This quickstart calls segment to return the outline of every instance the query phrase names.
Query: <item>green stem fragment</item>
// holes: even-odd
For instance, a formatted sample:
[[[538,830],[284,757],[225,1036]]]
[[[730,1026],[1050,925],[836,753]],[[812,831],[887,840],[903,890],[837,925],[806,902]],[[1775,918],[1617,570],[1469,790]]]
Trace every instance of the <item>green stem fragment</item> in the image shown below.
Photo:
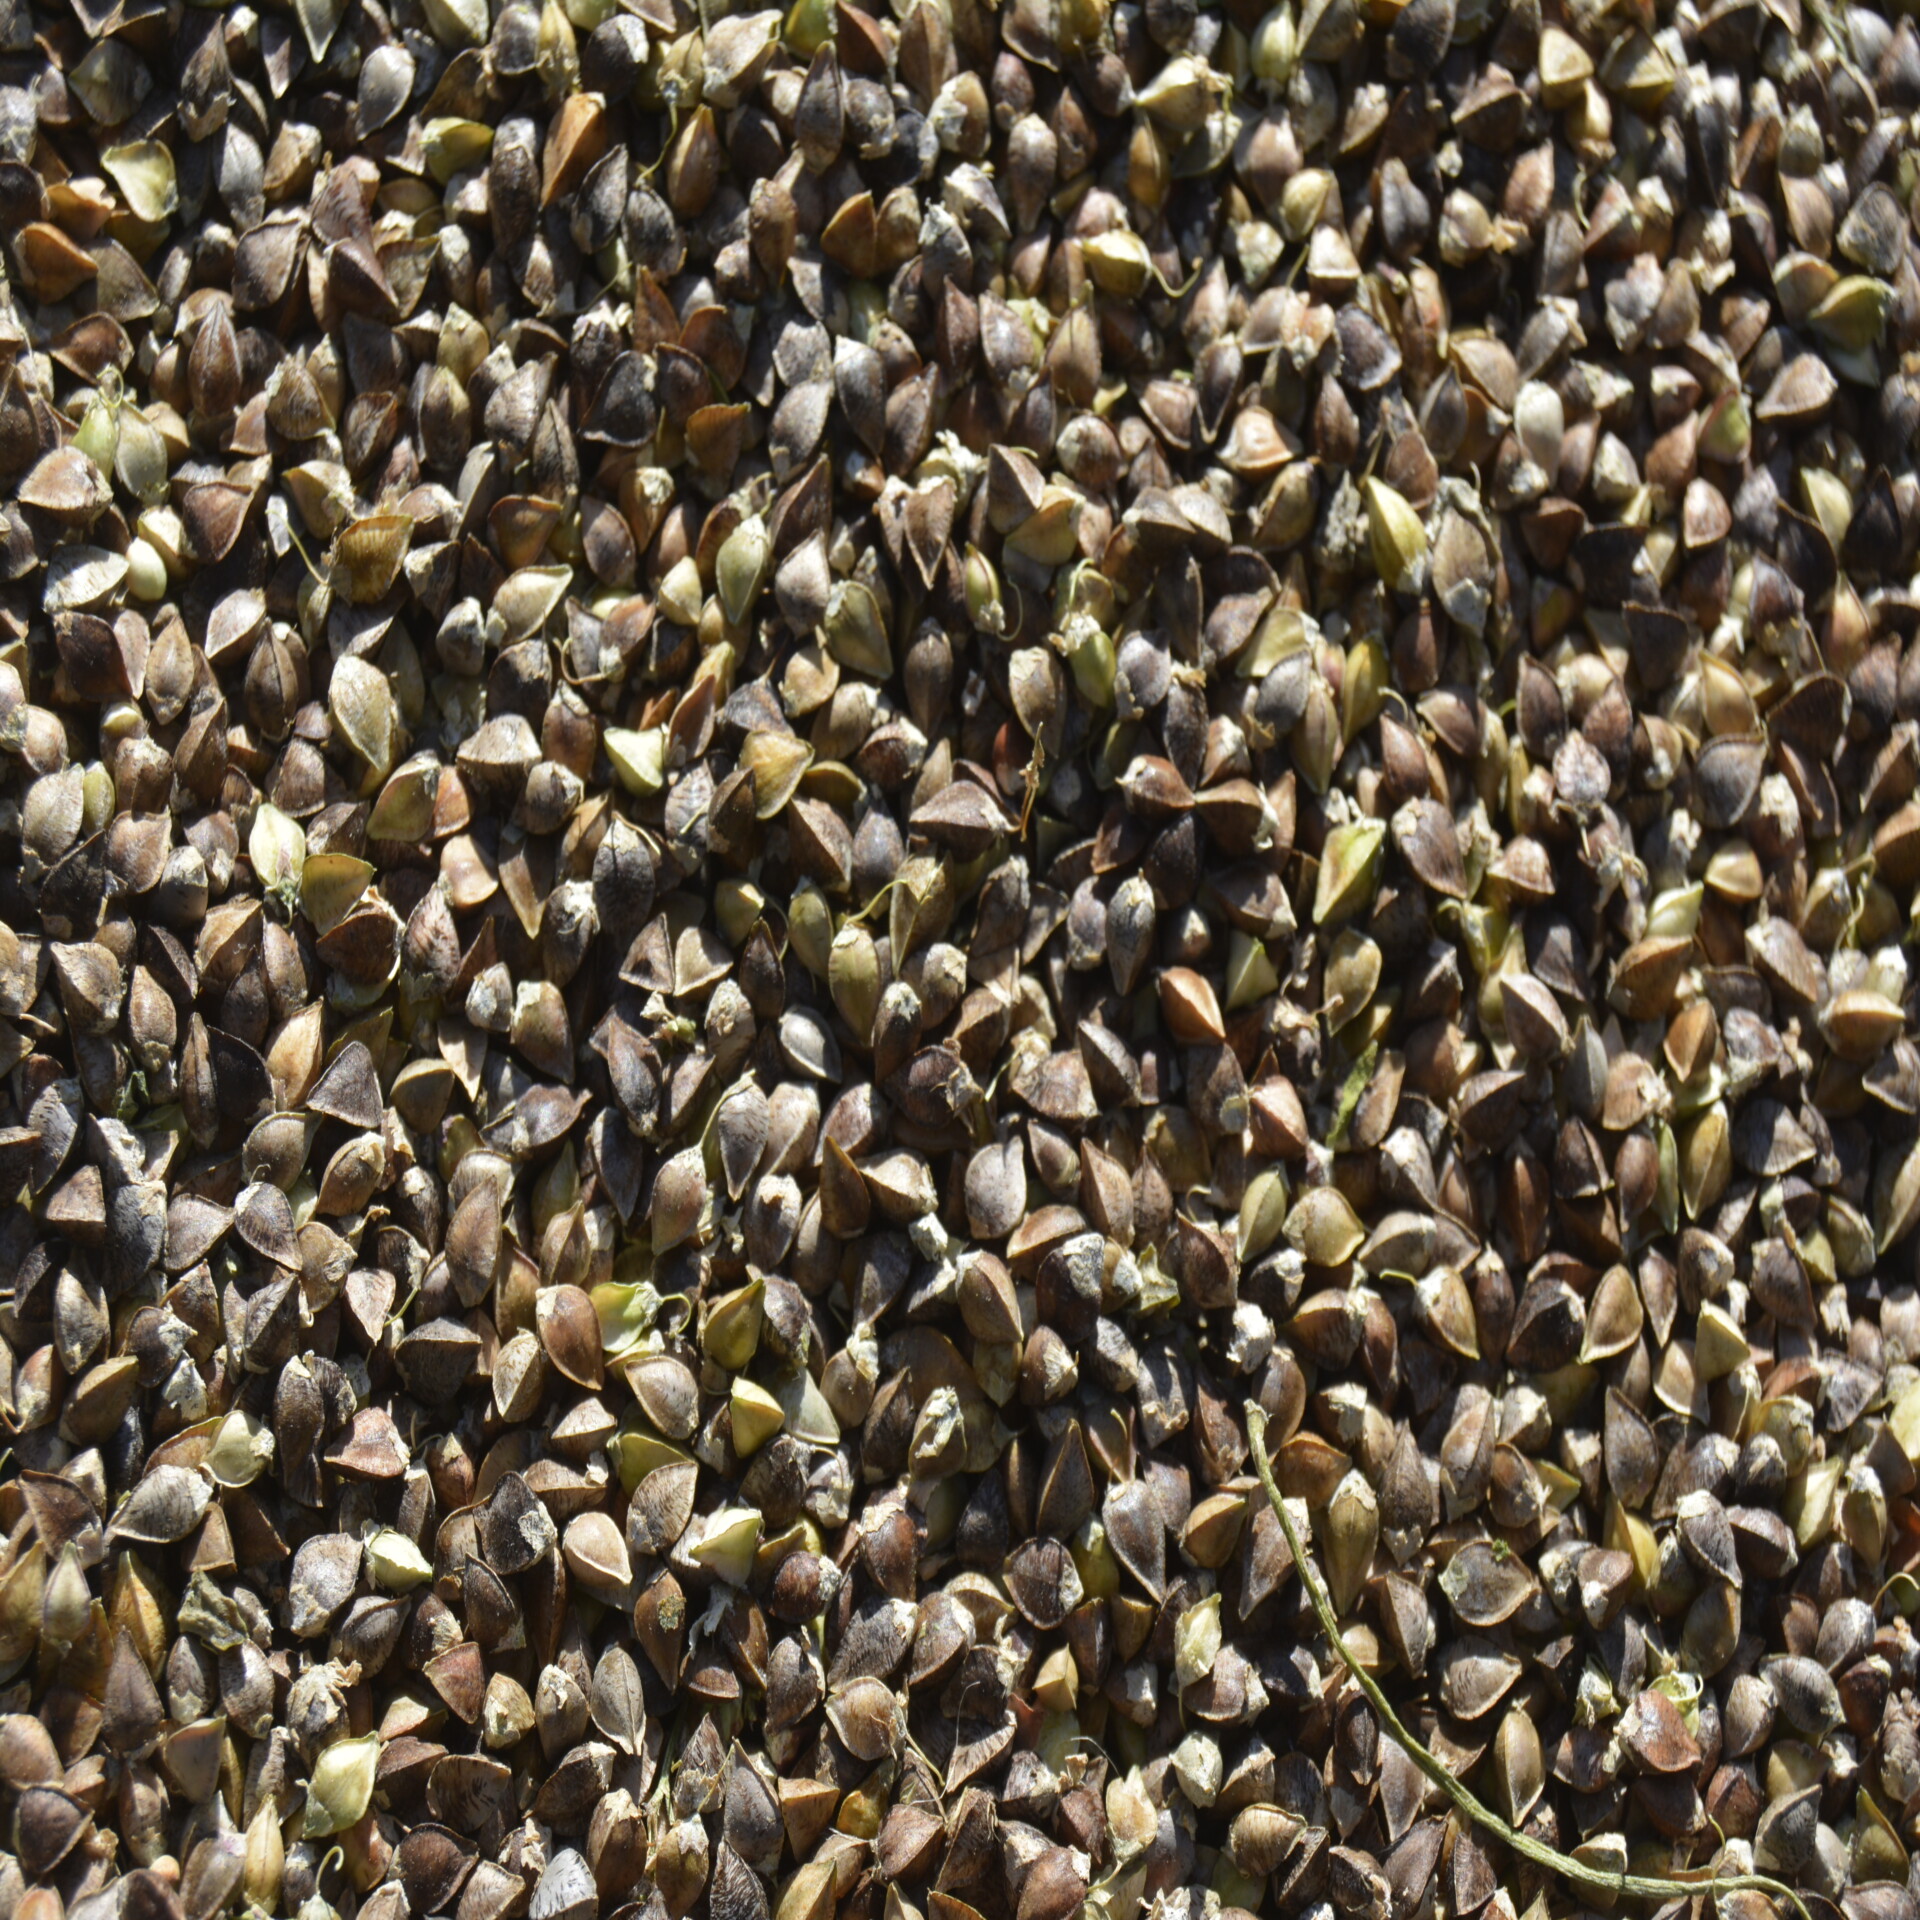
[[[1811,0],[1811,7],[1817,21],[1831,42],[1842,62],[1863,78],[1858,62],[1859,58],[1854,42],[1851,21],[1844,16],[1837,20],[1825,0]]]
[[[1802,1920],[1812,1920],[1807,1907],[1795,1889],[1769,1876],[1753,1873],[1723,1875],[1708,1871],[1659,1877],[1618,1872],[1579,1860],[1517,1829],[1488,1807],[1404,1725],[1377,1680],[1362,1665],[1344,1641],[1331,1600],[1310,1560],[1274,1478],[1265,1443],[1266,1415],[1256,1402],[1247,1403],[1249,1443],[1258,1475],[1281,1527],[1308,1598],[1322,1630],[1368,1700],[1385,1731],[1466,1819],[1502,1840],[1512,1852],[1572,1884],[1601,1894],[1665,1902],[1694,1892],[1755,1891],[1789,1903]]]

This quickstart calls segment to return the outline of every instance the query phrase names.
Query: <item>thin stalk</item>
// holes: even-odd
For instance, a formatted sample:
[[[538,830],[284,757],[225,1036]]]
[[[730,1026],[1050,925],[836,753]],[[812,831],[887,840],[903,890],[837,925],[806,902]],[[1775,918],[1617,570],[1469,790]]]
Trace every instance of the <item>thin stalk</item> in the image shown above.
[[[1432,1754],[1403,1723],[1377,1681],[1363,1667],[1344,1641],[1333,1605],[1308,1555],[1275,1481],[1265,1444],[1266,1416],[1257,1403],[1247,1403],[1249,1441],[1258,1475],[1284,1534],[1309,1601],[1324,1633],[1378,1716],[1383,1728],[1466,1819],[1497,1837],[1515,1854],[1575,1885],[1600,1894],[1666,1902],[1687,1893],[1753,1890],[1790,1903],[1802,1920],[1812,1920],[1807,1907],[1793,1887],[1758,1873],[1726,1874],[1702,1871],[1659,1877],[1617,1872],[1576,1859],[1517,1829],[1484,1804],[1463,1781]]]

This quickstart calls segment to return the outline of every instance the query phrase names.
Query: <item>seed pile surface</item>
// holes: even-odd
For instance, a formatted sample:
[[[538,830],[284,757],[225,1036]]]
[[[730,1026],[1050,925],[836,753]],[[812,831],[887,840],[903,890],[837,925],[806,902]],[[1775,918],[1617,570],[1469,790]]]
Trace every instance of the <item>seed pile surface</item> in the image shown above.
[[[1920,299],[1915,22],[1817,0],[1233,0],[799,0],[784,14],[673,0],[0,0],[0,1613],[0,1920],[1243,1920],[1541,1920],[1608,1899],[1464,1819],[1376,1719],[1351,1657],[1426,1749],[1514,1828],[1591,1868],[1679,1876],[1669,1920],[1786,1920],[1780,1896],[1699,1876],[1771,1875],[1817,1920],[1917,1920],[1920,1081],[1910,957],[1920,859]],[[1343,1628],[1325,1634],[1250,1454],[1250,1405]]]

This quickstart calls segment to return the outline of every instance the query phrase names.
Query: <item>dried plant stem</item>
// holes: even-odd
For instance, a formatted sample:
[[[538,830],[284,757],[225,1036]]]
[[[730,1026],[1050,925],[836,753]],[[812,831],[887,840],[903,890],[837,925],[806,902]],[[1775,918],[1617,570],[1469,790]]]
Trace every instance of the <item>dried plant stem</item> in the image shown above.
[[[1378,1716],[1384,1729],[1465,1818],[1501,1839],[1515,1854],[1578,1886],[1612,1896],[1667,1901],[1685,1893],[1753,1890],[1790,1903],[1803,1920],[1812,1920],[1806,1906],[1794,1889],[1780,1881],[1758,1873],[1657,1877],[1616,1872],[1584,1862],[1520,1831],[1488,1807],[1405,1726],[1381,1688],[1346,1645],[1330,1598],[1310,1560],[1276,1483],[1265,1444],[1266,1417],[1262,1408],[1251,1400],[1247,1405],[1248,1435],[1256,1469],[1288,1544],[1304,1588],[1321,1627]]]
[[[1851,21],[1844,14],[1837,19],[1825,0],[1811,0],[1811,7],[1816,19],[1839,55],[1859,73],[1859,57],[1854,44]]]

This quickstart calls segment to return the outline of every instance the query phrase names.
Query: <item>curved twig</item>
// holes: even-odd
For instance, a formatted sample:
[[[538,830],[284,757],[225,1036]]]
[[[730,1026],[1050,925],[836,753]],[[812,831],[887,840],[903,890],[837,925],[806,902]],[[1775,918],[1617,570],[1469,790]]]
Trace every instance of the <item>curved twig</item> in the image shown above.
[[[1482,1802],[1463,1781],[1440,1762],[1404,1725],[1380,1686],[1347,1647],[1329,1596],[1311,1563],[1274,1478],[1265,1443],[1266,1416],[1257,1403],[1247,1403],[1249,1442],[1256,1470],[1287,1541],[1305,1591],[1321,1627],[1391,1737],[1464,1817],[1499,1838],[1517,1855],[1575,1885],[1603,1894],[1665,1902],[1689,1893],[1752,1890],[1790,1903],[1802,1920],[1812,1920],[1807,1907],[1793,1887],[1759,1873],[1649,1876],[1617,1872],[1577,1859],[1514,1827]]]

